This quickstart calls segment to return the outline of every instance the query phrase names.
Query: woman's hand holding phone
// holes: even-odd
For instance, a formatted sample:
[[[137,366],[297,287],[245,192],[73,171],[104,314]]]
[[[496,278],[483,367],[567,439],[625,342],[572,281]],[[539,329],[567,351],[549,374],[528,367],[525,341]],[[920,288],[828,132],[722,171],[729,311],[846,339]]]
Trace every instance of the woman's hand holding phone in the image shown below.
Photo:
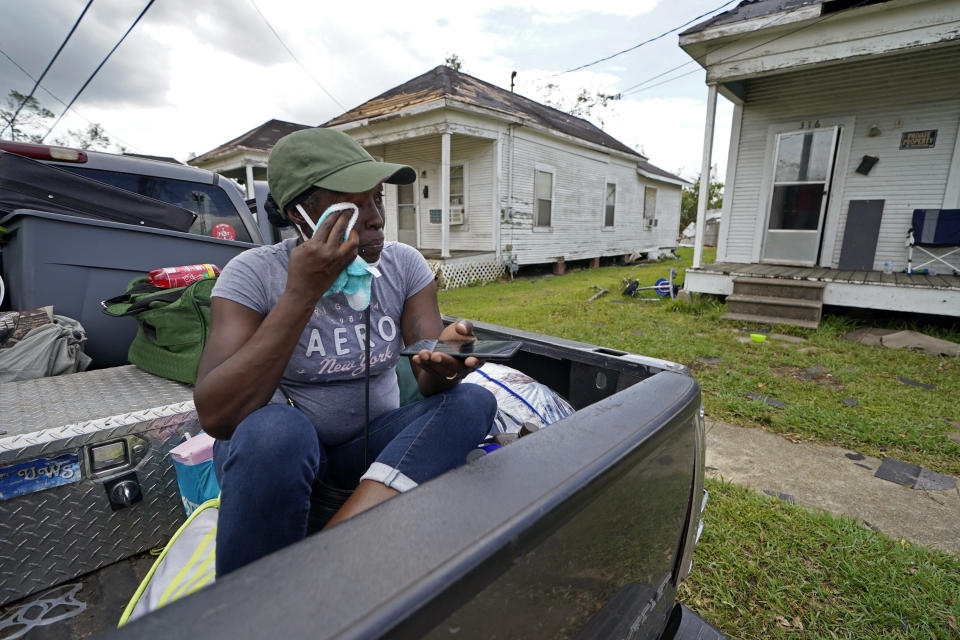
[[[413,363],[441,378],[448,381],[458,381],[482,365],[483,361],[474,356],[461,359],[446,353],[424,349],[420,349],[411,359]],[[472,342],[477,339],[473,334],[473,324],[468,320],[460,320],[445,327],[439,337],[439,341],[452,342]]]

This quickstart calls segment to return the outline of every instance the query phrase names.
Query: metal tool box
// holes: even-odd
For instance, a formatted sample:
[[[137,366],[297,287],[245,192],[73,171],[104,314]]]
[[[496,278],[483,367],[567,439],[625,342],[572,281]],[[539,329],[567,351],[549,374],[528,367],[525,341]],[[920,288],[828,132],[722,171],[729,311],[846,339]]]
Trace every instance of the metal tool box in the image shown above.
[[[194,408],[191,387],[156,377],[131,365],[28,381],[0,384],[0,604],[7,603],[165,543],[185,518],[168,450],[183,441],[185,432],[194,435],[201,431]]]

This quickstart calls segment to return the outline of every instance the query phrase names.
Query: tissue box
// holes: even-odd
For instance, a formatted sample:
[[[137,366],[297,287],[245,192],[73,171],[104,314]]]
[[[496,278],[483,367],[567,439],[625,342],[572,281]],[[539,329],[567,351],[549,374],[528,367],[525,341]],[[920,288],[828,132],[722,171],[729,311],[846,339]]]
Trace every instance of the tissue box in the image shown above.
[[[184,509],[188,516],[203,503],[218,496],[220,492],[213,465],[212,455],[215,439],[205,433],[201,433],[175,446],[170,452]]]

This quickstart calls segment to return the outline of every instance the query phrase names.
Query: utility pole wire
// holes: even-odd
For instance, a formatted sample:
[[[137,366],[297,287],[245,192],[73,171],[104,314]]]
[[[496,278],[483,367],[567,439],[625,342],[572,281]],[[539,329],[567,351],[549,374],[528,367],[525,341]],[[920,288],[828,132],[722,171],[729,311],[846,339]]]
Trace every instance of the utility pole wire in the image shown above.
[[[59,123],[70,108],[104,65],[113,53],[125,39],[156,0],[150,0],[146,6],[137,17],[132,24],[116,44],[108,53],[97,67],[84,83],[61,113],[57,120],[44,135],[41,139],[41,144],[46,138]]]
[[[621,96],[627,95],[631,92],[636,92],[636,90],[643,90],[638,88],[652,81],[679,69],[694,63],[696,60],[690,60],[649,78],[639,83],[625,89],[620,92]],[[690,74],[683,74],[675,78],[679,78]],[[657,86],[664,83],[659,83],[655,86]],[[673,81],[674,78],[668,79]],[[698,69],[693,71],[700,71]]]
[[[631,92],[631,95],[637,93],[663,85],[695,73],[702,71],[701,69],[694,69],[692,70],[651,85],[640,87]],[[668,74],[669,72],[663,72]]]
[[[124,140],[112,132],[103,127],[100,128],[112,138],[132,149],[145,153],[145,151],[137,146]],[[2,49],[0,49],[0,55],[4,56],[9,61],[31,80],[36,81],[36,79]],[[65,102],[55,94],[41,84],[37,86],[62,105],[67,106]],[[74,108],[73,113],[91,124],[97,124],[76,110]]]
[[[698,69],[679,75],[662,82],[657,83],[649,87],[642,87],[650,82],[674,71],[699,61],[692,59],[663,72],[653,76],[622,91],[621,94],[634,93],[665,84],[676,79],[678,79],[699,71]],[[726,47],[737,43],[750,33],[745,33],[731,42],[716,47],[707,53],[712,53]],[[769,27],[784,19],[787,15],[783,15],[765,24],[764,27]],[[739,55],[740,52],[733,55]]]
[[[89,0],[60,46],[39,77],[35,82],[30,92],[19,104],[9,121],[0,132],[1,137],[8,127],[12,128],[16,118],[24,106],[33,96],[41,82],[71,37],[86,13],[92,4],[93,0]]]
[[[540,79],[550,78],[584,69],[609,60],[639,48],[662,38],[706,16],[716,12],[740,0],[730,0],[722,5],[704,13],[680,25],[633,46],[605,57],[596,60]]]
[[[284,42],[282,38],[267,19],[259,8],[254,0],[249,0],[263,21],[286,51],[291,57],[326,95],[344,111],[348,110],[340,101],[336,99],[331,92],[327,90],[297,57]]]

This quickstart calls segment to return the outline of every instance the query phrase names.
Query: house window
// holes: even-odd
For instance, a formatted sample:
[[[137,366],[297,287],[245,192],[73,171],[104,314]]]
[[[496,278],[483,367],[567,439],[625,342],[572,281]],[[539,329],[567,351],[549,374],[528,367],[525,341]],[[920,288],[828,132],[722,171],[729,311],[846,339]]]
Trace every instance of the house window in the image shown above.
[[[534,226],[541,227],[548,227],[551,225],[554,181],[554,175],[552,171],[537,168],[535,175],[535,186],[534,184],[535,195]]]
[[[464,172],[464,165],[451,165],[450,170],[450,210],[463,210],[465,205]]]
[[[398,239],[406,244],[415,245],[416,231],[416,216],[415,183],[403,185],[397,185],[398,234]]]
[[[656,220],[657,197],[657,189],[647,186],[644,191],[644,204],[643,217],[648,226],[654,226],[653,220]]]
[[[614,183],[606,183],[605,194],[604,219],[604,227],[613,227],[615,218],[616,186]]]

